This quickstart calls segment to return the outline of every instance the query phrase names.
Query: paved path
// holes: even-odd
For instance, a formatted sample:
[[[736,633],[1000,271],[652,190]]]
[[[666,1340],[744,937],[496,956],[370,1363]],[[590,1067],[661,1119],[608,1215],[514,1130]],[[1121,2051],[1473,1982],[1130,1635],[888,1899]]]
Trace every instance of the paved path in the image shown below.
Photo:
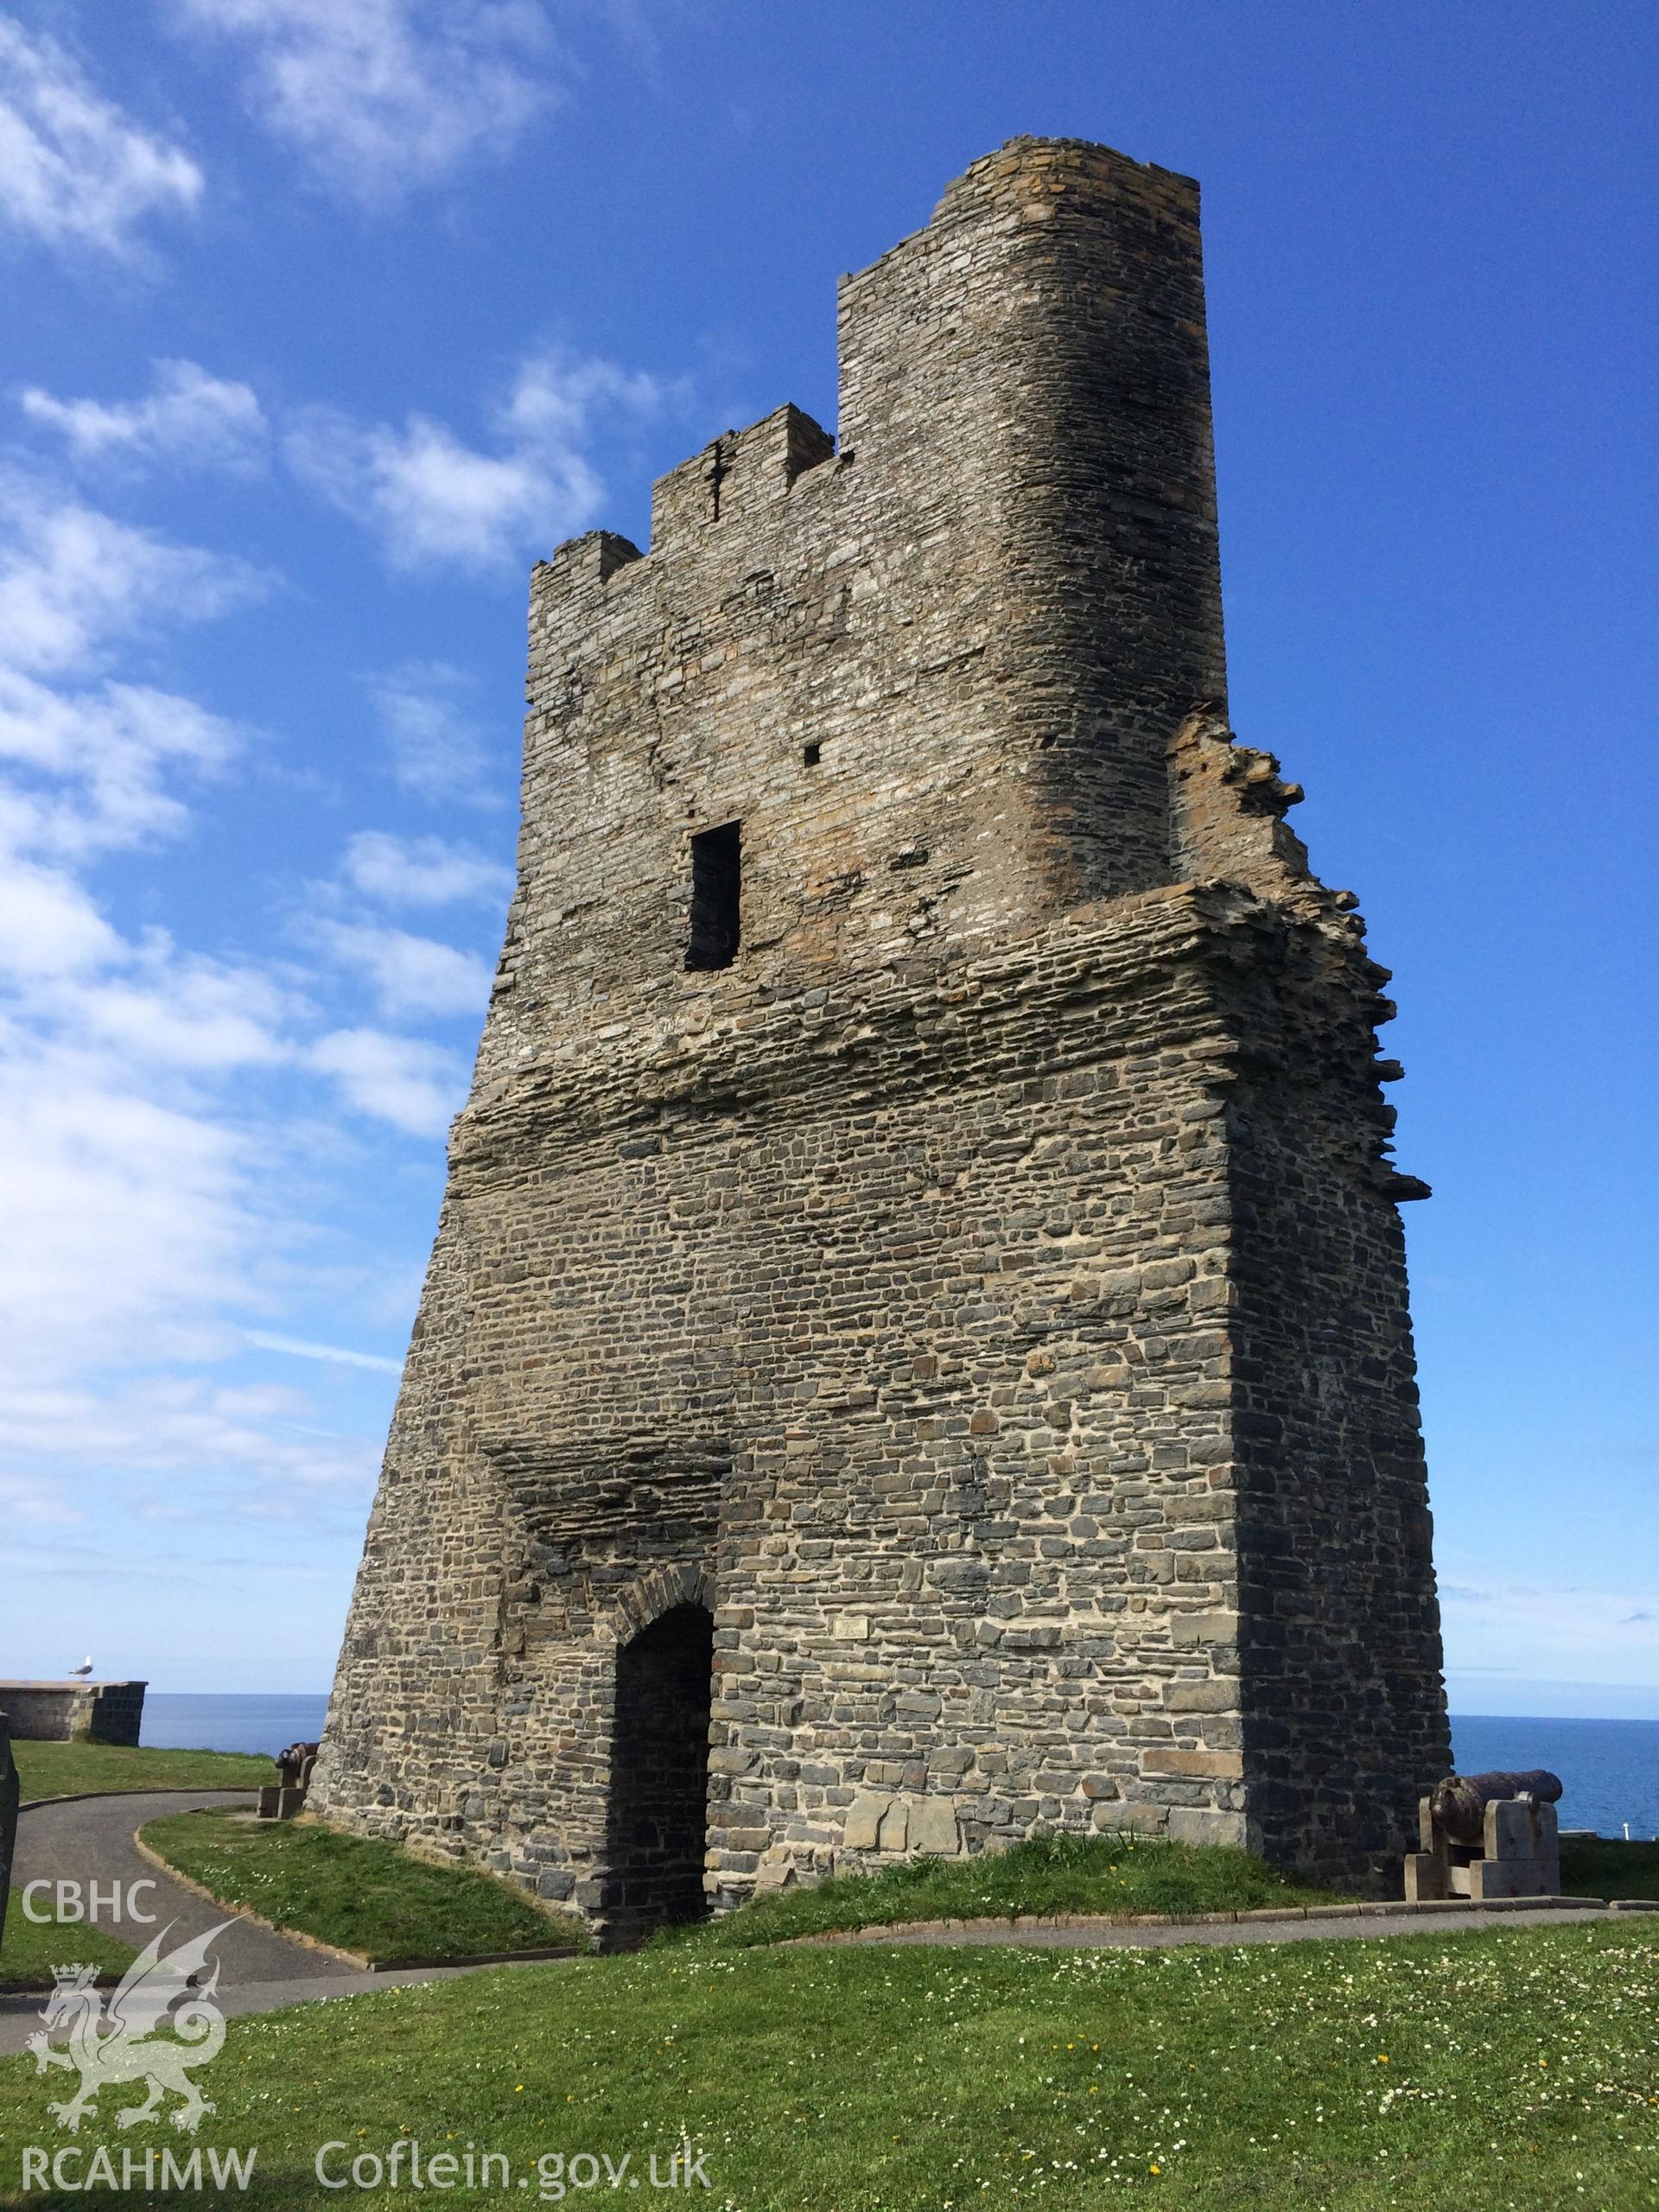
[[[1152,1924],[1080,1919],[1021,1926],[1007,1923],[915,1923],[795,1939],[801,1945],[872,1944],[1152,1948],[1197,1944],[1236,1945],[1450,1934],[1520,1926],[1561,1926],[1627,1916],[1592,1904],[1581,1909],[1552,1906],[1499,1911],[1476,1908],[1436,1911],[1338,1915],[1205,1922],[1188,1920]]]
[[[150,1819],[200,1808],[253,1804],[251,1793],[204,1790],[200,1793],[111,1796],[22,1808],[18,1822],[10,1912],[22,1913],[22,1888],[35,1878],[78,1880],[84,1887],[95,1880],[106,1895],[111,1883],[155,1882],[155,1890],[140,1896],[141,1909],[156,1916],[156,1928],[112,1921],[102,1911],[98,1923],[104,1931],[139,1948],[171,1922],[173,1944],[231,1919],[213,1948],[221,1971],[215,2001],[227,2016],[267,2012],[296,2003],[441,1979],[479,1969],[454,1967],[370,1974],[204,1899],[140,1857],[132,1842],[134,1832]],[[0,1996],[0,2053],[20,2051],[40,2024],[41,1996]]]
[[[1560,1926],[1622,1916],[1592,1906],[1581,1909],[1460,1910],[1138,1924],[1081,1919],[1016,1926],[1005,1923],[913,1924],[797,1940],[805,1943],[863,1943],[1154,1948],[1190,1944],[1276,1943],[1459,1933],[1510,1926]],[[19,1818],[12,1910],[21,1910],[21,1887],[36,1877],[109,1885],[149,1879],[156,1887],[142,1900],[160,1927],[172,1922],[175,1942],[206,1930],[227,1917],[226,1911],[179,1885],[139,1856],[131,1841],[135,1829],[165,1813],[253,1802],[251,1793],[204,1791],[197,1795],[112,1796],[24,1808]],[[235,1915],[213,1948],[221,1967],[216,2001],[229,2017],[480,1971],[464,1967],[377,1974],[357,1971],[287,1936]],[[0,1996],[0,2053],[19,2052],[39,2024],[41,1998]],[[153,1929],[100,1921],[112,1933],[142,1948]]]

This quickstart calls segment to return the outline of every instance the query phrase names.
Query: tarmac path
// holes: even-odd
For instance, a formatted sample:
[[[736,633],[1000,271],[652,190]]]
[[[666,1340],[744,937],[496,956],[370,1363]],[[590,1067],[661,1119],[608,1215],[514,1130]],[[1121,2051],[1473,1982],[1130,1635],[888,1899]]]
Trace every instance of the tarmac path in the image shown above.
[[[24,1886],[36,1878],[79,1881],[83,1898],[93,1881],[105,1900],[113,1884],[121,1884],[124,1905],[131,1883],[152,1883],[136,1900],[140,1910],[154,1916],[154,1926],[99,1913],[99,1929],[140,1950],[158,1930],[170,1927],[167,1948],[228,1920],[212,1952],[220,1969],[214,2001],[227,2017],[272,2011],[289,2005],[449,1977],[480,1969],[465,1967],[372,1973],[356,1968],[200,1897],[140,1856],[133,1843],[134,1832],[151,1819],[197,1808],[254,1804],[252,1793],[205,1790],[198,1794],[110,1795],[26,1806],[20,1811],[9,1915],[22,1913]],[[0,2055],[23,2050],[27,2037],[41,2026],[41,1995],[0,1995]]]
[[[202,1791],[92,1797],[23,1808],[19,1817],[11,1911],[22,1911],[23,1886],[36,1878],[97,1882],[104,1897],[116,1883],[152,1882],[155,1889],[141,1894],[142,1909],[155,1915],[155,1927],[99,1917],[99,1925],[138,1948],[170,1923],[172,1944],[230,1920],[213,1948],[221,1969],[215,2001],[227,2017],[269,2012],[289,2005],[480,1971],[466,1966],[381,1973],[361,1971],[201,1897],[141,1857],[133,1845],[134,1830],[162,1815],[201,1808],[252,1804],[251,1792]],[[1468,1932],[1510,1926],[1558,1926],[1618,1916],[1604,1906],[1515,1906],[1392,1911],[1376,1908],[1152,1923],[1083,1918],[916,1923],[796,1939],[799,1945],[857,1944],[1158,1948],[1189,1944],[1279,1943]],[[0,1996],[0,2054],[21,2051],[40,2022],[41,1996]]]
[[[994,1944],[1046,1948],[1173,1948],[1183,1945],[1239,1945],[1465,1933],[1520,1926],[1561,1926],[1626,1916],[1604,1905],[1587,1901],[1583,1906],[1554,1904],[1437,1908],[1321,1913],[1315,1910],[1250,1916],[1128,1922],[1083,1916],[1015,1923],[1006,1921],[899,1924],[793,1939],[800,1945],[876,1944],[973,1946]]]

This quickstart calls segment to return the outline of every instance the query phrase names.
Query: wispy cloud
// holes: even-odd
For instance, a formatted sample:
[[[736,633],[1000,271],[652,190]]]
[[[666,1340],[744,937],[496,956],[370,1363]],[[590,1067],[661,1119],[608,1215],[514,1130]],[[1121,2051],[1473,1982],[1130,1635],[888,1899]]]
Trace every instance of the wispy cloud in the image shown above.
[[[185,1484],[218,1483],[231,1510],[266,1513],[298,1494],[365,1484],[377,1455],[373,1439],[324,1433],[305,1395],[225,1387],[212,1369],[245,1347],[247,1325],[278,1313],[315,1273],[323,1225],[306,1219],[292,1194],[328,1151],[356,1141],[339,1109],[425,1136],[442,1129],[464,1078],[438,1047],[374,1030],[318,1036],[334,978],[290,956],[227,959],[179,945],[163,928],[125,925],[99,883],[104,856],[185,837],[193,827],[194,784],[234,772],[253,735],[189,699],[100,672],[126,636],[226,612],[261,587],[251,570],[118,522],[89,505],[0,477],[0,1507],[14,1522],[73,1519],[87,1485],[107,1484],[129,1517]],[[482,998],[481,963],[438,943],[364,922],[373,940],[358,947],[385,1004]],[[460,895],[482,880],[477,856],[392,842],[357,855],[365,878]],[[345,1362],[391,1373],[397,1363],[363,1355]],[[315,1338],[300,1332],[280,1343],[315,1348]]]
[[[342,868],[343,879],[363,897],[391,906],[439,906],[459,904],[504,905],[512,888],[512,870],[469,846],[452,843],[436,836],[404,838],[385,832],[366,831],[354,836],[348,843]]]
[[[108,682],[84,688],[59,689],[0,664],[0,766],[10,770],[10,781],[0,787],[0,844],[72,858],[137,844],[178,831],[186,819],[186,805],[164,779],[181,766],[200,773],[217,769],[230,759],[240,739],[232,724],[188,699],[142,686]]]
[[[46,1379],[139,1357],[189,1357],[213,1336],[216,1305],[245,1292],[245,1255],[259,1240],[251,1185],[252,1147],[188,1088],[194,1075],[280,1058],[287,1006],[261,975],[179,953],[162,931],[133,941],[110,919],[82,871],[99,854],[181,833],[188,811],[162,778],[222,763],[234,749],[238,734],[189,702],[111,684],[90,692],[61,691],[0,665],[0,1120],[8,1130],[0,1174],[0,1389],[39,1389]],[[21,1433],[13,1395],[3,1423],[13,1450]]]
[[[335,410],[316,409],[297,414],[284,443],[290,467],[316,493],[374,531],[391,564],[399,569],[456,569],[483,572],[504,568],[531,547],[543,550],[588,525],[598,511],[604,488],[592,452],[603,429],[643,419],[663,404],[663,390],[653,378],[602,360],[545,353],[522,363],[506,398],[492,412],[488,448],[468,444],[446,425],[416,412],[401,424],[359,423]]]
[[[245,1332],[245,1341],[258,1348],[330,1364],[338,1364],[395,1375],[402,1373],[403,1361],[337,1346],[295,1338],[274,1332],[251,1330]]]
[[[391,752],[395,779],[402,787],[420,798],[433,802],[457,799],[484,807],[498,803],[489,778],[489,746],[472,712],[470,678],[443,662],[410,662],[375,679],[368,687]]]
[[[1607,1683],[1659,1681],[1659,1616],[1651,1591],[1578,1586],[1533,1586],[1497,1580],[1448,1569],[1440,1580],[1449,1669],[1463,1674],[1513,1674]]]
[[[0,222],[53,247],[88,249],[122,259],[134,256],[139,228],[154,215],[189,212],[202,197],[204,181],[199,167],[182,149],[142,126],[95,87],[74,57],[48,35],[31,34],[14,20],[0,18]]]
[[[198,1357],[212,1347],[220,1308],[247,1295],[246,1259],[257,1237],[247,1180],[254,1159],[235,1129],[183,1100],[169,1102],[112,1055],[13,1028],[0,1055],[0,1114],[9,1135],[0,1162],[0,1332],[9,1449],[20,1444],[16,1391],[90,1367],[118,1368],[129,1360]]]
[[[318,925],[317,938],[335,962],[368,981],[378,996],[381,1011],[390,1018],[467,1014],[480,1020],[489,998],[492,968],[476,955],[429,938],[376,924],[327,922]]]
[[[315,178],[334,192],[370,206],[385,206],[409,189],[441,180],[473,158],[503,156],[554,97],[546,69],[552,48],[547,16],[531,0],[175,0],[175,16],[188,26],[240,40],[247,51],[246,92],[251,111],[271,133],[296,148]]]
[[[189,1518],[162,1486],[135,1485],[133,1476],[168,1478],[210,1471],[251,1503],[254,1485],[273,1489],[279,1497],[296,1488],[363,1487],[372,1482],[377,1452],[368,1438],[334,1438],[302,1428],[291,1417],[308,1402],[301,1392],[223,1385],[198,1372],[151,1372],[87,1389],[72,1386],[10,1389],[5,1400],[8,1449],[33,1459],[41,1470],[40,1492],[46,1500],[64,1496],[48,1481],[57,1462],[74,1463],[88,1467],[87,1492],[103,1497],[102,1475],[124,1478],[121,1507],[140,1519]]]
[[[70,1526],[84,1522],[88,1516],[85,1511],[39,1482],[0,1474],[0,1508],[10,1525],[41,1526]]]
[[[183,545],[124,522],[74,499],[53,498],[16,476],[0,480],[0,665],[35,674],[82,668],[107,645],[159,616],[173,623],[208,619],[263,593],[269,581],[241,557]]]
[[[463,1102],[465,1073],[454,1057],[426,1041],[370,1028],[340,1030],[323,1037],[310,1050],[311,1065],[336,1081],[349,1108],[417,1135],[441,1135]]]
[[[141,399],[106,403],[90,398],[61,399],[35,385],[23,390],[19,403],[29,419],[60,434],[75,461],[106,463],[112,459],[146,462],[165,458],[172,466],[249,474],[262,466],[269,429],[257,397],[246,383],[217,378],[189,359],[163,359],[155,363],[151,391]]]
[[[123,973],[80,982],[65,1004],[89,1039],[118,1050],[132,1065],[204,1073],[283,1065],[295,1058],[289,1028],[308,1011],[305,1001],[255,966],[217,962],[203,956],[180,953],[165,936],[156,933],[136,948]]]

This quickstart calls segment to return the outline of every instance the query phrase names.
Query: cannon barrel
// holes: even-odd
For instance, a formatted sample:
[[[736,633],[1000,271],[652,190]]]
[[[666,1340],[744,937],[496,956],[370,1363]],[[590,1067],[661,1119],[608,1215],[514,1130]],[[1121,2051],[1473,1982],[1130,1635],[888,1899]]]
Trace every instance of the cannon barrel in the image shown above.
[[[1541,1802],[1553,1803],[1560,1800],[1564,1788],[1560,1777],[1544,1769],[1510,1772],[1490,1772],[1471,1776],[1449,1775],[1436,1785],[1430,1798],[1432,1815],[1446,1835],[1463,1843],[1478,1844],[1482,1840],[1484,1808],[1489,1802],[1526,1796]]]
[[[289,1786],[298,1786],[302,1781],[305,1764],[308,1759],[314,1761],[319,1751],[319,1744],[296,1742],[274,1756],[274,1763],[284,1783]]]

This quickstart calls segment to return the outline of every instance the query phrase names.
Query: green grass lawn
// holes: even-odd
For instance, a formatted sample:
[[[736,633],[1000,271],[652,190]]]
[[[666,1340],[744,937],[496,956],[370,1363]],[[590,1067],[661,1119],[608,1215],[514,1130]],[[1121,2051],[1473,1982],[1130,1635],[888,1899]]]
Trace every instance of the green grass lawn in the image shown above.
[[[1608,1898],[1625,1897],[1659,1900],[1659,1843],[1599,1839],[1566,1844],[1561,1848],[1562,1887],[1564,1894]]]
[[[658,1944],[730,1950],[832,1930],[939,1919],[1078,1913],[1131,1916],[1146,1912],[1179,1915],[1336,1901],[1337,1892],[1298,1884],[1241,1850],[1182,1846],[1157,1840],[1060,1834],[1020,1842],[1006,1852],[962,1860],[913,1859],[873,1876],[848,1876],[778,1895],[718,1921],[665,1932]]]
[[[15,1741],[12,1747],[24,1801],[77,1794],[178,1788],[255,1789],[276,1778],[270,1758],[205,1751],[148,1749],[84,1742]]]
[[[320,1825],[291,1821],[251,1823],[219,1812],[173,1815],[145,1824],[143,1840],[168,1863],[230,1905],[247,1908],[273,1923],[378,1960],[437,1959],[559,1947],[584,1948],[586,1936],[568,1920],[539,1910],[519,1893],[484,1874],[414,1860],[393,1845],[340,1834]]]
[[[687,2192],[715,2212],[951,2212],[1030,2204],[1066,2212],[1143,2199],[1195,2212],[1650,2212],[1659,2190],[1659,1939],[1640,1922],[1356,1942],[1144,1951],[880,1947],[644,1955],[494,1972],[229,2023],[225,2051],[200,2077],[216,2107],[196,2140],[201,2146],[258,2146],[251,2202],[267,2207],[390,2201],[390,2190],[326,2190],[314,2176],[319,2146],[336,2142],[327,2171],[418,2139],[422,2156],[494,2153],[510,2163],[488,2192],[497,2202],[553,2202],[574,2154],[660,2165],[689,2134],[710,2185]],[[22,2145],[65,2144],[44,2109],[68,2077],[36,2080],[28,2060],[0,2062],[0,2190],[19,2185]],[[137,2093],[106,2090],[76,2150],[192,2146],[166,2126],[117,2131],[112,2114]],[[601,2179],[563,2202],[617,2202]],[[643,2182],[632,2204],[683,2202]],[[36,2206],[82,2201],[47,2190],[20,2200]]]
[[[3,1937],[0,1944],[0,1992],[51,1987],[53,1967],[71,1962],[95,1965],[106,1982],[113,1982],[135,1955],[133,1948],[82,1923],[35,1922],[25,1916],[21,1890],[11,1896],[6,1914]]]

